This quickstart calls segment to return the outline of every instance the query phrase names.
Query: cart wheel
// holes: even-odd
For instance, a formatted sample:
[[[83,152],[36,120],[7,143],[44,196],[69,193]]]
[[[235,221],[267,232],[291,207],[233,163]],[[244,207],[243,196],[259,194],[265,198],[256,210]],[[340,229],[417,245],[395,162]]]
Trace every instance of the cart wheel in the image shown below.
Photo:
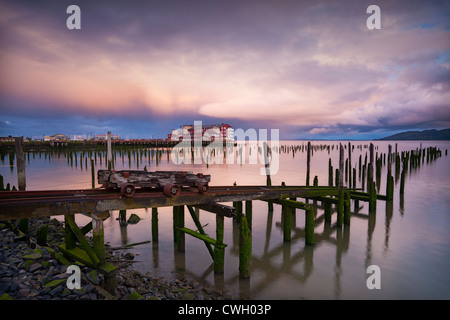
[[[199,192],[200,193],[204,193],[208,192],[209,188],[208,184],[202,184],[204,183],[200,184],[197,187],[197,188]]]
[[[133,197],[133,196],[135,192],[135,187],[133,185],[129,184],[126,184],[121,187],[121,193],[126,197]]]
[[[168,184],[164,186],[163,191],[164,194],[169,197],[177,197],[180,193],[180,187],[177,185]]]

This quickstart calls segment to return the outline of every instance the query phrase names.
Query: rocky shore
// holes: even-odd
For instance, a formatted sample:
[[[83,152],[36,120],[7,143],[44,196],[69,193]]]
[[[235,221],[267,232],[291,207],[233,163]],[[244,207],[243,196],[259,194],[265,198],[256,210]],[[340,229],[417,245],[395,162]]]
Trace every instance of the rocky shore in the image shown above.
[[[153,278],[149,273],[143,274],[133,269],[133,264],[126,259],[133,259],[133,254],[126,252],[128,250],[113,250],[106,245],[107,257],[119,268],[117,279],[116,295],[112,296],[102,288],[103,275],[88,267],[73,261],[69,261],[59,252],[58,247],[64,240],[64,231],[63,224],[56,219],[40,218],[38,219],[29,219],[29,231],[25,233],[19,232],[17,227],[11,222],[0,222],[0,300],[8,299],[25,300],[138,300],[217,300],[232,299],[232,297],[205,284],[183,278],[170,281],[161,277]],[[68,277],[67,268],[71,264],[79,265],[81,272],[81,289],[68,289],[66,283]],[[47,240],[45,245],[39,245],[37,239],[37,230],[47,225]]]

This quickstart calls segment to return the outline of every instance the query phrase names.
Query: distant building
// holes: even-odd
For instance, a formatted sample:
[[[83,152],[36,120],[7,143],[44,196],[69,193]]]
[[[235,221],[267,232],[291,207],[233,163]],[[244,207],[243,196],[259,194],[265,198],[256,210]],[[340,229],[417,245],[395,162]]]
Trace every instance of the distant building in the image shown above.
[[[203,141],[215,141],[216,138],[224,141],[234,141],[234,130],[229,124],[221,123],[222,124],[202,125],[201,128],[202,128],[201,137],[195,135],[201,132],[195,133],[195,125],[185,125],[181,128],[173,129],[171,134],[168,134],[168,140],[175,140],[182,141],[184,136],[185,137],[189,136],[191,140],[196,140],[200,139]]]
[[[106,141],[107,139],[107,134],[103,134],[105,135],[95,135],[93,139],[94,140],[99,141],[103,141],[101,140]],[[120,135],[115,135],[111,134],[111,140],[119,140],[121,139]]]
[[[56,134],[54,135],[48,136],[44,136],[44,141],[67,141],[71,139],[67,136],[62,134]]]
[[[13,138],[10,134],[8,137],[0,137],[0,142],[12,142],[16,141],[14,139],[14,136]]]
[[[85,135],[74,135],[76,134],[73,135],[71,140],[74,141],[84,141],[88,140],[87,136]]]

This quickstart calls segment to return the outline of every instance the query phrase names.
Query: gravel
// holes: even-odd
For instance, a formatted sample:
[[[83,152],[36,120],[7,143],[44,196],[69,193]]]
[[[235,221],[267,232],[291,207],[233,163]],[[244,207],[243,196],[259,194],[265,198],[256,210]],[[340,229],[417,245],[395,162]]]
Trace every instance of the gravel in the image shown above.
[[[133,269],[133,264],[125,262],[112,262],[118,267],[116,295],[111,297],[102,287],[103,275],[92,269],[80,263],[73,261],[69,263],[80,266],[81,276],[81,289],[68,289],[66,282],[71,273],[66,273],[68,266],[63,263],[67,257],[63,257],[57,247],[64,242],[64,225],[56,219],[44,218],[29,219],[29,227],[26,235],[18,232],[12,221],[0,222],[0,283],[0,299],[35,300],[107,300],[111,299],[126,300],[228,300],[233,298],[226,293],[194,280],[189,280],[183,277],[171,281],[161,277],[154,278],[150,273],[143,274]],[[48,225],[48,231],[47,246],[38,245],[36,239],[36,232],[42,225]],[[127,254],[119,251],[114,251],[106,245],[107,257],[115,261],[133,258],[131,253]]]

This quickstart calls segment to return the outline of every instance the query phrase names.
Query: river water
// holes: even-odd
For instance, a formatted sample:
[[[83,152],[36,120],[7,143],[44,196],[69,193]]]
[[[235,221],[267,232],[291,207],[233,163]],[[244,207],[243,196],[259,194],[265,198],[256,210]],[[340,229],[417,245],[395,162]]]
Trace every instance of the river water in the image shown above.
[[[225,272],[221,275],[214,274],[211,258],[203,242],[186,234],[185,252],[177,252],[173,239],[172,208],[158,208],[159,241],[137,246],[132,251],[135,255],[134,269],[171,279],[180,275],[209,283],[228,292],[235,298],[270,299],[450,299],[450,196],[450,157],[446,155],[450,142],[444,141],[373,141],[377,155],[387,154],[389,144],[399,152],[437,146],[442,152],[442,156],[427,164],[426,156],[419,167],[409,170],[406,175],[404,199],[400,199],[400,178],[392,164],[395,186],[393,202],[378,200],[376,213],[368,214],[368,203],[360,201],[358,211],[351,205],[352,215],[350,225],[336,228],[336,214],[333,213],[331,225],[323,221],[323,209],[319,201],[316,209],[315,244],[307,247],[303,236],[304,222],[304,210],[297,209],[294,216],[291,242],[284,242],[281,221],[281,206],[275,204],[273,212],[269,212],[267,202],[253,201],[251,279],[240,279],[238,269],[239,227],[232,218],[225,218]],[[158,160],[148,152],[142,156],[115,153],[115,169],[142,169],[145,165],[148,171],[159,170],[189,170],[211,175],[211,185],[263,185],[267,182],[262,161],[252,165],[246,157],[242,163],[218,164],[211,163],[175,165],[164,148]],[[91,188],[91,174],[89,161],[78,152],[76,164],[67,160],[65,153],[48,155],[41,153],[29,154],[26,165],[27,190]],[[272,185],[306,185],[306,141],[280,141],[278,171],[271,176]],[[151,240],[151,209],[127,210],[127,218],[133,212],[143,220],[120,228],[118,220],[118,211],[111,212],[111,217],[105,221],[105,241],[114,247],[129,243]],[[338,168],[339,141],[313,141],[310,185],[316,175],[320,185],[328,185],[328,160],[332,161],[333,169]],[[364,163],[370,141],[352,141],[351,167],[357,171],[356,188],[362,188],[358,167],[360,154]],[[0,171],[5,183],[17,184],[16,169],[10,166],[7,155],[0,164]],[[206,233],[215,238],[215,214],[200,210],[200,219]],[[387,165],[383,164],[377,193],[385,194]],[[185,225],[192,230],[196,228],[187,210],[185,210]],[[380,289],[368,289],[367,279],[371,281],[379,280]],[[76,221],[81,226],[90,221],[84,215],[76,215]],[[105,162],[97,158],[95,169],[105,169]],[[373,264],[379,267],[379,272],[372,274],[366,269]],[[348,141],[342,141],[346,148],[344,158],[348,158]]]

